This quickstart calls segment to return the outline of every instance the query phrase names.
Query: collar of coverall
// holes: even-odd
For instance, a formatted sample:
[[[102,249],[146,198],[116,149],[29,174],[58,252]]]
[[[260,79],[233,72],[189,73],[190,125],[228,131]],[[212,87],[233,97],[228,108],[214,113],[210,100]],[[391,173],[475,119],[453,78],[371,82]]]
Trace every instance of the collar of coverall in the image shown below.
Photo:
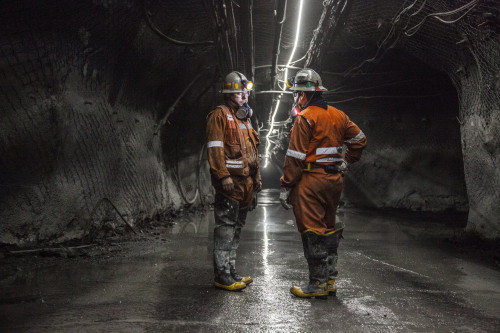
[[[326,110],[327,108],[328,110],[328,104],[327,102],[322,96],[314,94],[310,101],[306,102],[307,106],[315,106],[320,107]]]

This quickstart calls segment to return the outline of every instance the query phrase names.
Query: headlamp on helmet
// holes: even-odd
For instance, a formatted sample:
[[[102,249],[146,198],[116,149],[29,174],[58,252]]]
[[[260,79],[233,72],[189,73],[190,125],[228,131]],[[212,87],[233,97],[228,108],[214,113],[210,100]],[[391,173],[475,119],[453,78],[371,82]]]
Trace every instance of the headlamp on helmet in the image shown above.
[[[223,88],[222,93],[233,93],[248,92],[252,90],[254,86],[253,82],[248,80],[241,72],[233,71],[226,76]]]
[[[245,89],[250,91],[251,89],[252,91],[253,86],[253,82],[251,81],[246,80],[242,80],[242,84],[244,88]]]

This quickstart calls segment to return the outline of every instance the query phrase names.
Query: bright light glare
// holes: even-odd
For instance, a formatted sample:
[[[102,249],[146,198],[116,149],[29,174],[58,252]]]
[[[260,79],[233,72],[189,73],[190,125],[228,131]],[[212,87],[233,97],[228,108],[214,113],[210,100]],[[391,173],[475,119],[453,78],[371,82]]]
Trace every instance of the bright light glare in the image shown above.
[[[288,67],[292,61],[294,55],[297,47],[300,31],[302,13],[303,3],[304,0],[301,0],[299,6],[299,11],[298,15],[297,24],[296,35],[293,48],[289,59],[285,67],[284,76],[285,81],[288,77]],[[272,114],[270,127],[268,133],[266,137],[265,162],[264,168],[267,168],[269,160],[270,140],[269,138],[273,131],[275,119],[280,103],[281,98],[284,94],[280,94],[275,107],[273,114]],[[286,84],[284,84],[281,90],[286,91]]]
[[[263,258],[263,263],[266,276],[269,270],[268,264],[269,246],[268,238],[267,221],[267,212],[266,207],[263,207],[264,221],[263,219],[264,231],[264,246],[262,254]]]

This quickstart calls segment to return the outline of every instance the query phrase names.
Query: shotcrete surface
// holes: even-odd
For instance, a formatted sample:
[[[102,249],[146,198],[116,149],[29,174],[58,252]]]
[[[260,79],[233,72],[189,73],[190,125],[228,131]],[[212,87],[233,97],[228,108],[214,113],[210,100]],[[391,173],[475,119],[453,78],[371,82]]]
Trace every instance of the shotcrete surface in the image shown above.
[[[340,212],[339,216],[347,226],[339,250],[338,294],[325,300],[294,298],[289,291],[290,286],[307,280],[307,268],[292,212],[284,210],[277,202],[277,191],[262,191],[258,208],[249,213],[247,224],[243,230],[237,265],[239,273],[252,275],[255,281],[241,292],[231,292],[215,289],[212,285],[212,247],[213,211],[179,219],[173,226],[143,231],[138,237],[110,245],[107,255],[69,258],[35,256],[18,258],[7,257],[0,260],[3,268],[0,277],[0,332],[169,332],[174,331],[199,332],[498,332],[500,328],[500,271],[497,267],[460,252],[454,252],[427,236],[434,232],[417,221],[347,209]]]

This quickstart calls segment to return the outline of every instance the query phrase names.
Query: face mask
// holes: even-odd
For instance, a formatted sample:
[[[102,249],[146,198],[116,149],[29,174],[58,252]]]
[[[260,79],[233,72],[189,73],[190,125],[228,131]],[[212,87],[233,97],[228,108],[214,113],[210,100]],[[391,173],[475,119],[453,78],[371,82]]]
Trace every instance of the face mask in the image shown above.
[[[249,103],[245,103],[241,106],[240,106],[236,112],[236,117],[241,120],[244,120],[251,117],[253,115],[253,111],[248,104]]]
[[[298,116],[302,110],[303,109],[301,105],[299,104],[294,104],[291,109],[290,112],[291,117],[294,118]]]
[[[298,116],[304,108],[303,107],[300,103],[301,96],[300,98],[299,96],[297,102],[294,100],[294,104],[293,104],[291,109],[290,112],[291,117],[294,118]],[[294,97],[294,99],[297,98],[298,97]]]
[[[305,105],[300,104],[300,102],[302,99],[302,97],[299,97],[298,101],[293,105],[291,110],[290,111],[291,116],[294,117],[298,116],[301,112],[301,111],[306,109],[314,98],[316,92],[314,92],[310,99],[305,103]]]

